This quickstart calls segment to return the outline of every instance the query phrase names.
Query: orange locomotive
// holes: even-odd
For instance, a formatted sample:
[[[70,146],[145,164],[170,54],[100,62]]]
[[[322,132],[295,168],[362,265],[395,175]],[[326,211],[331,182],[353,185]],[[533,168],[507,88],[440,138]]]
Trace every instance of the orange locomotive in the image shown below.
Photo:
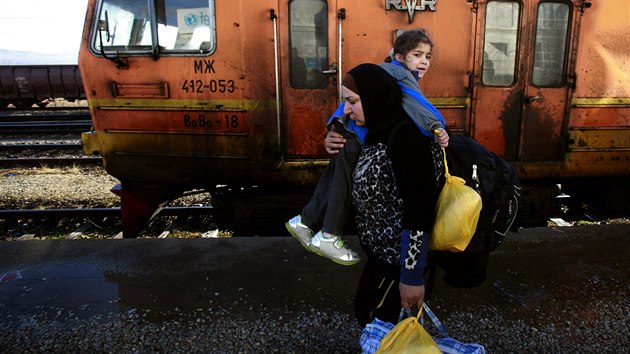
[[[347,70],[362,62],[381,62],[389,52],[397,32],[424,27],[436,43],[431,71],[421,83],[425,95],[442,113],[452,134],[467,134],[515,164],[525,187],[523,211],[532,215],[543,215],[558,183],[564,178],[613,176],[624,179],[630,174],[630,25],[630,4],[624,0],[368,0],[156,0],[90,0],[78,62],[94,123],[93,132],[83,133],[84,153],[102,155],[107,172],[119,179],[124,237],[135,237],[158,206],[190,189],[203,188],[221,194],[218,185],[245,192],[224,201],[244,220],[256,215],[277,215],[271,222],[282,226],[285,217],[299,210],[328,160],[323,147],[326,120],[339,103],[340,78]],[[238,208],[246,199],[250,208]]]

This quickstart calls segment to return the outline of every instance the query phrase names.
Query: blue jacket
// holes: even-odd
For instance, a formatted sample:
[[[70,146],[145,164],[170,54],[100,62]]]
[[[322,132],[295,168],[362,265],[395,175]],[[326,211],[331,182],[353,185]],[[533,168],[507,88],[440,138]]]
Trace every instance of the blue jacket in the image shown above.
[[[429,137],[433,137],[433,131],[438,128],[444,128],[446,125],[440,112],[426,99],[422,93],[418,83],[417,72],[413,72],[405,68],[403,64],[395,60],[390,63],[384,63],[379,65],[398,81],[402,91],[403,97],[403,107],[412,120],[423,134]],[[356,135],[363,145],[367,130],[366,128],[357,126],[355,122],[345,117],[343,113],[345,102],[342,102],[330,118],[328,122],[329,129],[336,118],[344,125],[346,130]]]

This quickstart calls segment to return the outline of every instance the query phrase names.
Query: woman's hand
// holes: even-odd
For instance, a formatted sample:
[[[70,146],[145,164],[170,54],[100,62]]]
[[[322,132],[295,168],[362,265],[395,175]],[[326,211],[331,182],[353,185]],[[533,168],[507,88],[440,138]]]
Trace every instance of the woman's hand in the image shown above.
[[[337,154],[343,148],[346,141],[340,133],[330,130],[327,135],[325,139],[325,148],[328,153],[332,155]]]
[[[441,146],[445,148],[448,147],[449,137],[449,136],[445,129],[441,128],[439,128],[434,130],[434,132],[436,139],[440,145]]]
[[[414,305],[421,307],[424,301],[425,287],[424,285],[417,286],[404,284],[405,283],[399,283],[399,288],[401,299],[401,304],[403,308],[407,309]]]

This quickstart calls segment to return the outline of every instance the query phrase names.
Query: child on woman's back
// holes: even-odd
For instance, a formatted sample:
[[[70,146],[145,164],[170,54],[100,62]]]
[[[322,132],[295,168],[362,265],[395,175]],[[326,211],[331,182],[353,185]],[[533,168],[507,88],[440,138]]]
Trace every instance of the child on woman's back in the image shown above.
[[[345,100],[331,117],[328,124],[329,130],[325,143],[327,152],[335,155],[321,177],[312,197],[300,215],[295,216],[285,224],[288,230],[306,249],[343,265],[353,265],[360,261],[359,255],[347,246],[341,236],[351,209],[352,173],[355,167],[367,131],[365,127],[357,126],[354,121],[347,119]],[[432,132],[437,131],[436,138],[442,146],[448,146],[448,135],[444,129],[445,123],[440,113],[422,94],[418,82],[426,73],[430,66],[433,43],[423,30],[413,30],[402,33],[396,40],[390,57],[391,61],[379,65],[398,81],[403,93],[403,107],[424,135],[433,136]],[[313,230],[319,230],[315,235]]]

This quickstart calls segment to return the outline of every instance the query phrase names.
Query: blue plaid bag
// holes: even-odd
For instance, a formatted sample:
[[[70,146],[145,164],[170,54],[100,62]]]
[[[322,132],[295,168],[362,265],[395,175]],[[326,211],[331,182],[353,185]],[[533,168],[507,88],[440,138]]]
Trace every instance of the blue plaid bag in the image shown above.
[[[441,351],[446,354],[486,354],[485,348],[482,345],[473,343],[462,343],[450,337],[443,325],[436,316],[430,309],[426,303],[423,305],[424,311],[429,317],[441,336],[441,338],[436,336],[433,337]]]
[[[471,343],[463,343],[452,338],[434,313],[430,309],[428,305],[424,302],[423,307],[423,311],[427,314],[438,331],[441,337],[435,336],[433,338],[438,345],[439,349],[445,354],[486,354],[485,348],[481,344]],[[395,325],[391,323],[382,321],[377,318],[366,326],[362,331],[359,341],[362,349],[362,354],[374,354],[379,347],[382,339],[393,329]],[[413,315],[409,309],[402,309],[398,322],[405,318]]]
[[[359,342],[362,349],[362,354],[372,354],[376,353],[381,341],[391,330],[394,326],[394,324],[387,322],[382,321],[377,318],[375,318],[371,323],[367,324],[363,330],[362,330]]]

